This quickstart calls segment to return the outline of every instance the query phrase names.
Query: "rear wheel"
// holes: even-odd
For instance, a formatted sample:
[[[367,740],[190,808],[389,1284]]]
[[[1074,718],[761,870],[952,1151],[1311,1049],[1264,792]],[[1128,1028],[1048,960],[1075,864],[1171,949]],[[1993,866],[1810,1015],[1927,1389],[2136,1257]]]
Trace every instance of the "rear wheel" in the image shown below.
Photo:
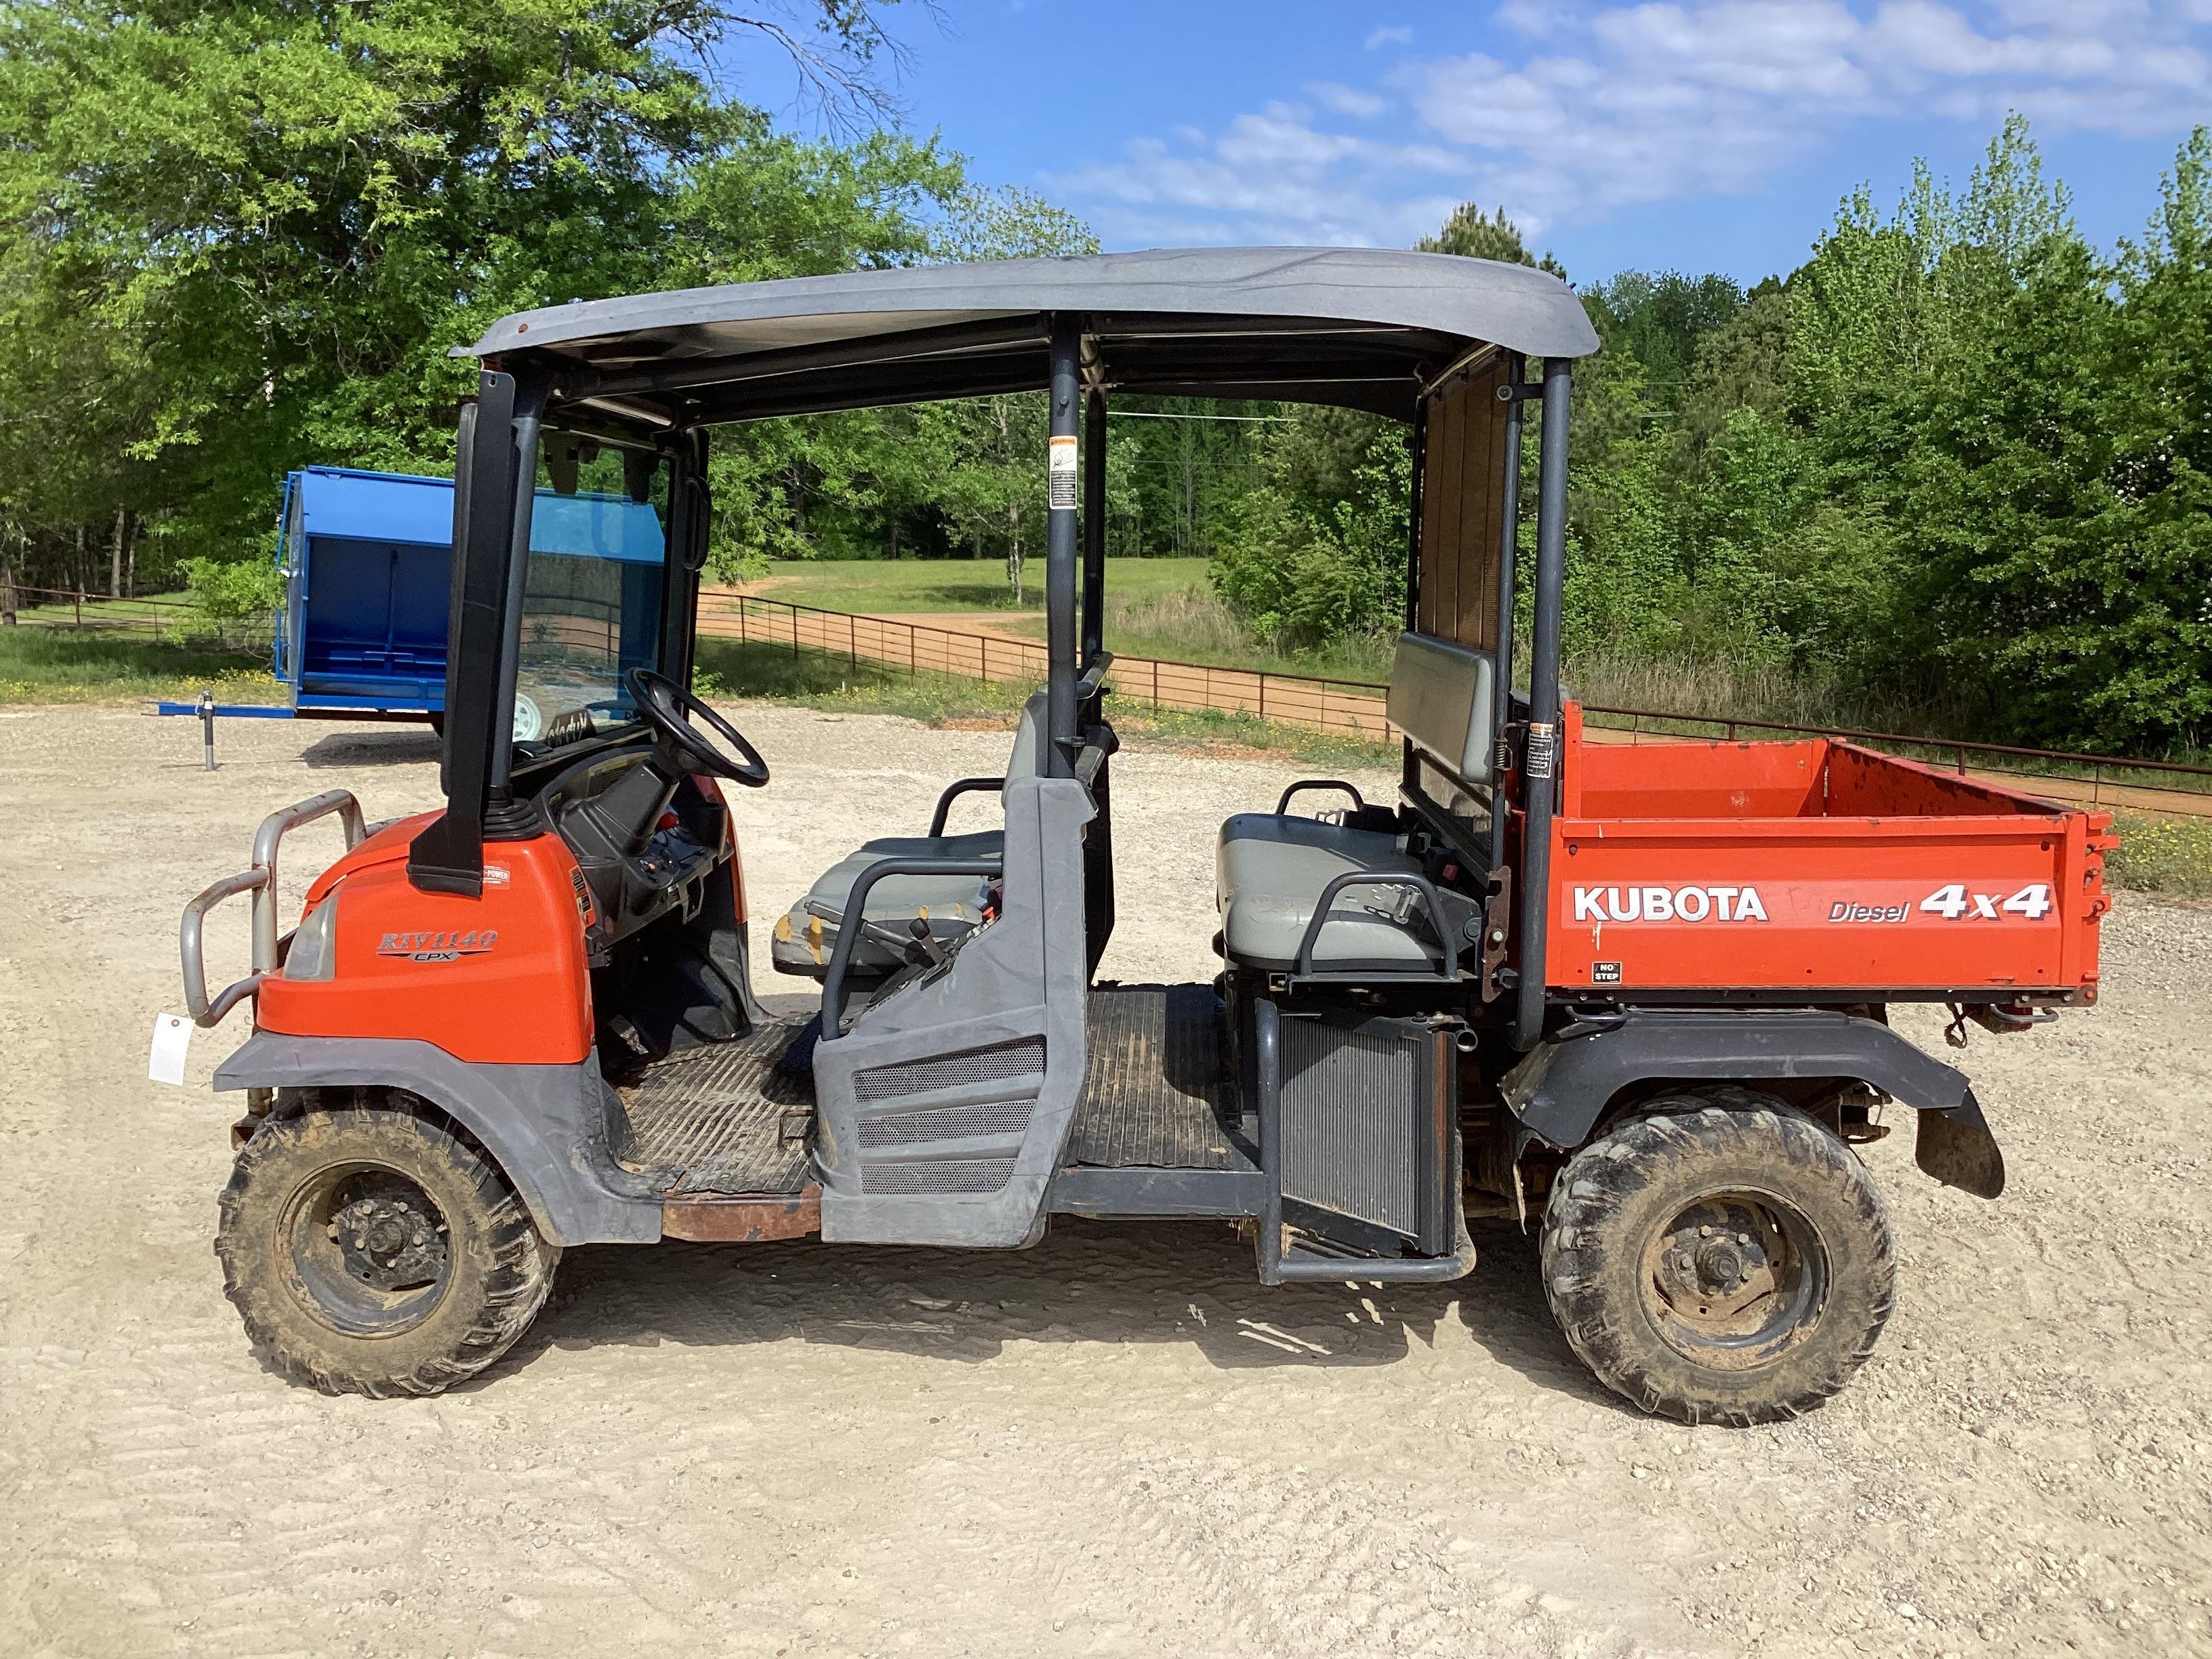
[[[1540,1255],[1547,1297],[1571,1346],[1604,1383],[1645,1409],[1689,1421],[1749,1425],[1797,1416],[1838,1390],[1869,1354],[1894,1302],[1894,1252],[1881,1194],[1851,1150],[1811,1120],[1770,1097],[1729,1087],[1656,1100],[1577,1152],[1555,1180],[1546,1217]]]
[[[222,1199],[216,1245],[228,1294],[251,1334],[286,1372],[330,1393],[434,1395],[489,1366],[520,1336],[545,1300],[560,1251],[543,1239],[505,1179],[480,1151],[438,1124],[404,1110],[347,1109],[266,1121],[239,1155]]]

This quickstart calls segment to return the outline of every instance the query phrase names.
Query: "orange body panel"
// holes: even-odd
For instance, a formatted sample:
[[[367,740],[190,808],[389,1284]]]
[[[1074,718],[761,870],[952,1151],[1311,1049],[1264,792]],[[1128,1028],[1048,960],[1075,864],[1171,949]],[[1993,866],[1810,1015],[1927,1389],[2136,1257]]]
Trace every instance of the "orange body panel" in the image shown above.
[[[1559,988],[1711,990],[1753,989],[1992,990],[2094,998],[2108,817],[2064,809],[1835,741],[1765,744],[1671,740],[1627,746],[1583,744],[1579,710],[1570,705],[1564,723],[1562,814],[1555,819],[1546,963],[1548,984]]]
[[[337,896],[335,972],[327,981],[296,981],[272,976],[261,986],[256,1018],[260,1029],[297,1036],[410,1038],[427,1042],[465,1061],[495,1064],[574,1064],[592,1052],[593,1024],[584,929],[592,917],[582,872],[557,834],[486,846],[485,885],[481,898],[420,891],[407,880],[408,845],[434,813],[393,823],[356,848],[316,880],[307,899],[309,910],[335,890]]]

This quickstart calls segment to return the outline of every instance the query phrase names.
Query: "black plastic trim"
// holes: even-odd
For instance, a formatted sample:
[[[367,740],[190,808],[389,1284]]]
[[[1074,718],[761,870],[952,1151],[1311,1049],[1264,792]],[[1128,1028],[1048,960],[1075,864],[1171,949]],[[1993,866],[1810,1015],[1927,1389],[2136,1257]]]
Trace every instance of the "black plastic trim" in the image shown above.
[[[1542,1044],[1506,1074],[1500,1091],[1522,1125],[1555,1146],[1572,1149],[1588,1139],[1613,1096],[1633,1083],[1656,1079],[1754,1079],[1795,1078],[1850,1078],[1868,1083],[1917,1109],[1979,1117],[1964,1074],[1933,1058],[1877,1021],[1826,1010],[1684,1012],[1627,1012],[1616,1024]]]
[[[481,371],[477,399],[460,413],[454,503],[453,559],[441,779],[447,799],[446,811],[414,839],[407,862],[409,879],[418,890],[481,896],[486,793],[494,769],[492,743],[509,737],[494,730],[518,465],[514,434],[518,386],[513,376],[489,369]]]
[[[972,777],[956,780],[942,792],[936,805],[927,833],[931,838],[944,837],[951,805],[955,799],[964,793],[1003,791],[1006,780],[1002,777]]]

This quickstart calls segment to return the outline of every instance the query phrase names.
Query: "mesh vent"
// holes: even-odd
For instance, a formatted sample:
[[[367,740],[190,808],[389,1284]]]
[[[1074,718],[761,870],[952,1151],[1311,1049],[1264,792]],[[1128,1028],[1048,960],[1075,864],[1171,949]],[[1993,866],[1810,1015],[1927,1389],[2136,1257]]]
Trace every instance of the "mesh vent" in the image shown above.
[[[1404,1037],[1355,1030],[1316,1020],[1294,1019],[1282,1022],[1282,1190],[1285,1195],[1413,1236],[1419,1231],[1421,1215],[1421,1066],[1418,1046]]]
[[[898,1146],[949,1138],[1024,1133],[1028,1127],[1035,1103],[1024,1101],[927,1110],[862,1121],[858,1128],[858,1143],[864,1147]]]
[[[959,1086],[990,1084],[1044,1071],[1045,1047],[1042,1037],[1030,1037],[927,1060],[862,1071],[854,1075],[855,1099],[860,1102],[874,1102]]]
[[[1015,1161],[1010,1158],[863,1166],[863,1190],[867,1193],[893,1194],[975,1194],[995,1192],[1004,1188],[1013,1171]]]

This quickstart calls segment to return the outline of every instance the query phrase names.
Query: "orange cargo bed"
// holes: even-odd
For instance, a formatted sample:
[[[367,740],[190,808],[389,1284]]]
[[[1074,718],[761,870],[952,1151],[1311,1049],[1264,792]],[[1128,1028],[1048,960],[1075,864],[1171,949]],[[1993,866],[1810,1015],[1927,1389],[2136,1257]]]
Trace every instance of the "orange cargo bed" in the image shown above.
[[[1869,999],[1963,995],[1976,1001],[2094,1002],[2110,818],[1941,772],[1835,739],[1774,743],[1662,739],[1630,746],[1583,743],[1580,709],[1569,704],[1563,720],[1562,809],[1554,821],[1547,981],[1565,990],[1867,992]]]

